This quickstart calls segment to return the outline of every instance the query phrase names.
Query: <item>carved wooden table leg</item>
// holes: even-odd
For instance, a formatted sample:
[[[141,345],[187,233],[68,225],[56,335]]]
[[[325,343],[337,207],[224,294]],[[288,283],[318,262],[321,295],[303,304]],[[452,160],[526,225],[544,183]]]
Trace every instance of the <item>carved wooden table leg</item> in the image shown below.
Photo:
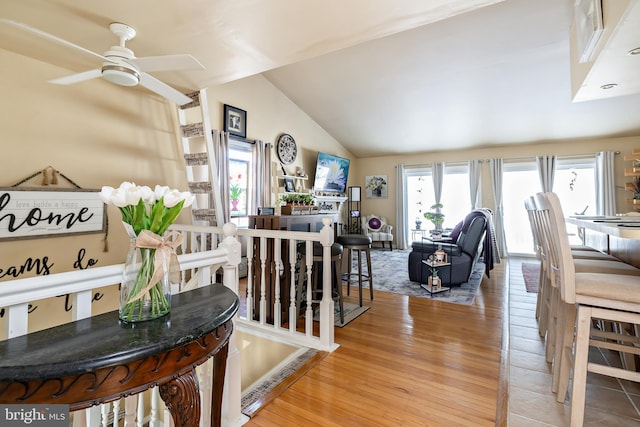
[[[184,374],[169,381],[159,386],[159,393],[171,413],[175,425],[182,427],[198,427],[200,419],[200,399],[199,390],[195,368],[194,368]]]
[[[229,346],[228,342],[213,356],[212,389],[211,414],[211,427],[217,427],[221,426],[221,415],[222,401],[224,386],[224,380]]]

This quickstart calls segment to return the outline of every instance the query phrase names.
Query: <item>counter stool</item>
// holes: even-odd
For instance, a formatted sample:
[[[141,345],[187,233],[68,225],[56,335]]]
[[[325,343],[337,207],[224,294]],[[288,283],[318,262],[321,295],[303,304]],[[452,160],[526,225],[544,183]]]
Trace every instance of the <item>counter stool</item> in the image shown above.
[[[346,258],[348,273],[343,274],[343,281],[346,277],[347,285],[347,295],[349,295],[352,276],[358,276],[359,294],[359,305],[362,306],[362,284],[363,278],[369,280],[370,298],[373,300],[372,276],[370,251],[372,240],[370,236],[358,234],[346,234],[338,237],[337,242],[341,244],[346,252]],[[352,255],[355,250],[358,256],[358,273],[353,272],[352,259]],[[365,252],[367,265],[367,274],[363,274],[362,257],[362,252]]]
[[[332,299],[339,304],[340,312],[340,322],[344,325],[344,310],[341,279],[341,267],[343,250],[343,246],[338,243],[333,243],[331,247],[331,267],[333,292]],[[313,260],[311,289],[312,295],[312,302],[320,302],[322,295],[322,275],[323,247],[320,242],[313,242]],[[301,258],[296,297],[296,305],[299,311],[303,297],[302,293],[304,281],[307,276],[306,249],[306,244],[303,244],[300,250]]]

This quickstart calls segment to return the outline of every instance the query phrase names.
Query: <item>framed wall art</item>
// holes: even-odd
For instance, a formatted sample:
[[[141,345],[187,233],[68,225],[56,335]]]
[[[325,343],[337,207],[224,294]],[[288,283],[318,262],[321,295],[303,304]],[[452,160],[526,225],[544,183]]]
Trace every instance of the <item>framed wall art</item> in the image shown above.
[[[22,188],[10,187],[12,188],[0,188],[0,241],[30,238],[41,238],[65,236],[77,234],[102,233],[106,231],[106,206],[100,197],[100,190],[76,189],[58,189]]]
[[[294,182],[292,178],[284,178],[284,184],[286,193],[287,192],[295,192],[295,187]]]
[[[388,180],[386,175],[375,175],[373,176],[366,176],[365,183],[365,191],[366,198],[388,198]]]
[[[247,122],[247,111],[225,104],[224,105],[224,116],[223,120],[224,126],[223,130],[228,133],[239,137],[246,138]]]

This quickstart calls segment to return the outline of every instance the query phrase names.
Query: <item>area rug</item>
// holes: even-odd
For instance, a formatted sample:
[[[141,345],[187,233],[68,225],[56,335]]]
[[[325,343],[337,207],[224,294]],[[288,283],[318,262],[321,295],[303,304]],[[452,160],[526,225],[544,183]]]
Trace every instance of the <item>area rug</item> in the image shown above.
[[[523,262],[521,265],[522,272],[524,280],[526,291],[530,293],[537,293],[538,291],[540,270],[539,263]]]
[[[367,311],[371,307],[365,306],[360,306],[357,304],[346,302],[343,302],[344,318],[344,323],[340,322],[339,304],[336,302],[334,305],[334,325],[338,327],[343,327],[355,319],[359,316]],[[317,309],[312,320],[319,321],[319,317],[320,315]]]
[[[298,350],[292,357],[285,360],[260,380],[255,383],[247,390],[243,392],[241,399],[241,412],[248,417],[253,417],[259,410],[289,387],[294,382],[301,377],[327,354],[315,349],[305,349]]]
[[[479,288],[484,274],[485,266],[481,261],[477,262],[471,274],[469,281],[458,286],[453,286],[450,291],[440,293],[432,295],[421,287],[419,283],[410,281],[408,277],[408,256],[411,251],[407,250],[371,250],[373,285],[374,291],[382,291],[447,302],[468,305],[473,304],[477,292]],[[368,288],[368,282],[363,282],[363,287]],[[358,285],[356,281],[356,292]]]

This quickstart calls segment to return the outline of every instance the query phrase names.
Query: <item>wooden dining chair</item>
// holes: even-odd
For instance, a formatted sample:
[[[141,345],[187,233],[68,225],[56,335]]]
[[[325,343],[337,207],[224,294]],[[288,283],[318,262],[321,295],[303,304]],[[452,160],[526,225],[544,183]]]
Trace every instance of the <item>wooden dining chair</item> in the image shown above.
[[[551,247],[549,247],[551,240],[548,229],[545,229],[546,213],[537,209],[535,197],[526,198],[525,205],[529,218],[532,231],[536,256],[540,261],[540,274],[536,310],[540,337],[546,337],[546,361],[552,362],[555,354],[557,305],[556,287],[553,282],[554,278],[550,273],[549,260]],[[595,250],[591,251],[594,257],[590,259],[582,256],[584,249],[578,245],[579,249],[575,250],[571,246],[571,252],[575,269],[579,272],[599,272],[640,276],[640,269],[624,263],[614,257]],[[601,258],[597,255],[607,255]],[[558,385],[554,384],[554,391]],[[576,251],[581,256],[576,256]]]
[[[555,193],[539,193],[536,197],[536,204],[539,211],[547,214],[545,226],[551,239],[550,266],[559,295],[558,326],[558,331],[556,344],[558,348],[554,362],[554,373],[557,364],[558,386],[557,402],[564,402],[571,372],[573,372],[571,395],[570,426],[579,426],[583,424],[585,406],[587,371],[617,378],[640,382],[640,373],[590,361],[588,357],[590,345],[597,348],[636,355],[640,355],[639,340],[634,334],[620,333],[594,328],[594,320],[611,322],[621,325],[640,324],[640,277],[629,275],[591,272],[587,273],[577,272],[571,252],[566,226],[559,199]]]

